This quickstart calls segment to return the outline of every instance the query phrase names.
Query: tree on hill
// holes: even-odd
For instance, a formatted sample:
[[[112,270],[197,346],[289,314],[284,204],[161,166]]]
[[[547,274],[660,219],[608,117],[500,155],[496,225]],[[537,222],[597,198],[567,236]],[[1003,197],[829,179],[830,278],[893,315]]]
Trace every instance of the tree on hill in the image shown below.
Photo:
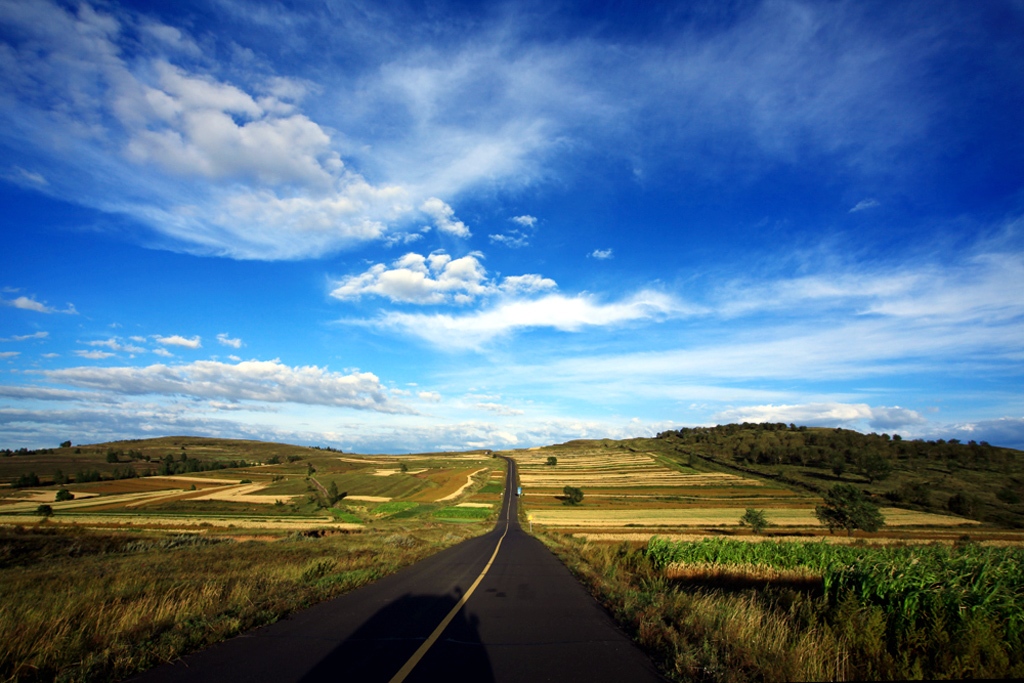
[[[327,490],[328,494],[328,501],[331,506],[335,504],[346,496],[348,492],[339,492],[337,483],[332,480]]]
[[[765,514],[765,510],[759,510],[752,508],[747,508],[744,514],[740,519],[740,526],[750,526],[752,530],[755,534],[759,534],[770,525]]]
[[[557,465],[557,457],[555,456],[548,456],[546,461],[546,465],[553,466]]]
[[[565,504],[572,505],[576,505],[580,503],[584,496],[583,491],[579,488],[567,485],[562,489],[565,497]]]
[[[859,472],[868,479],[869,483],[873,483],[877,480],[883,480],[889,477],[892,472],[892,466],[889,460],[879,452],[874,450],[868,450],[861,455],[857,462]]]
[[[820,505],[815,508],[816,517],[833,532],[836,528],[846,529],[850,536],[855,528],[871,532],[878,530],[884,524],[884,520],[876,505],[869,500],[861,490],[851,484],[836,484],[824,496],[824,505]]]

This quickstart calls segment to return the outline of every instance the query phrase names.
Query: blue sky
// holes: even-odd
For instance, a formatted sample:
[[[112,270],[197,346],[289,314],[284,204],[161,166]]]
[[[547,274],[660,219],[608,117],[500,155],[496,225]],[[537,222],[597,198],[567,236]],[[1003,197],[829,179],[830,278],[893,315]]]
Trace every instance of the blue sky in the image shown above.
[[[1024,447],[1024,4],[1018,2],[696,2],[647,7],[628,3],[285,3],[272,2],[88,3],[0,0],[0,236],[0,447],[30,447],[173,434],[258,438],[380,452],[526,447],[579,438],[641,436],[676,427],[743,421],[789,422]]]

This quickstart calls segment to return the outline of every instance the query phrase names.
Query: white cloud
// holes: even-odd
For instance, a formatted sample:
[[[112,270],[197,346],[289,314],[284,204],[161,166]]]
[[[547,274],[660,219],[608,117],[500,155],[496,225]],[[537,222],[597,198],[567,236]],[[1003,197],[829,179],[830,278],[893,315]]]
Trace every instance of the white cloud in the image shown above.
[[[218,342],[222,345],[231,347],[237,349],[241,348],[243,344],[241,338],[230,338],[227,333],[219,333],[217,337]]]
[[[489,240],[493,243],[499,243],[511,248],[521,248],[529,245],[529,237],[517,231],[505,234],[489,234]]]
[[[176,346],[194,349],[201,348],[201,339],[198,335],[191,338],[186,338],[179,335],[163,336],[155,335],[154,340],[158,343],[167,346]]]
[[[37,172],[31,171],[15,166],[12,170],[6,173],[2,174],[2,177],[18,185],[29,187],[36,189],[44,189],[49,183],[43,175]]]
[[[30,334],[22,335],[17,335],[7,338],[0,338],[0,342],[19,342],[37,339],[44,339],[48,337],[49,333],[45,331],[41,331]]]
[[[116,354],[102,351],[75,350],[74,352],[77,356],[93,360],[100,360],[112,357]]]
[[[14,308],[48,314],[56,313],[73,314],[78,313],[73,304],[68,304],[66,309],[62,310],[56,309],[38,301],[31,297],[19,296],[12,300],[0,299],[0,304]]]
[[[0,396],[12,398],[31,400],[60,401],[78,401],[101,402],[109,401],[106,397],[96,393],[71,390],[65,390],[34,386],[22,386],[0,385]]]
[[[1000,445],[1020,449],[1024,448],[1024,417],[1004,417],[995,419],[981,420],[974,422],[953,425],[950,429],[933,430],[932,438],[949,438],[953,436],[962,440],[986,441],[994,445]]]
[[[21,352],[15,351],[5,351],[0,353],[0,358],[13,358],[19,356]]]
[[[156,355],[166,358],[173,358],[174,354],[164,348],[155,348],[152,352]]]
[[[4,304],[25,310],[33,310],[39,313],[52,313],[53,309],[48,306],[28,297],[21,296],[11,301],[4,301]]]
[[[605,260],[609,259],[613,257],[613,250],[610,248],[607,249],[596,249],[589,254],[588,253],[588,257],[597,259],[601,260]]]
[[[651,291],[644,291],[620,302],[602,303],[590,296],[567,297],[562,295],[548,295],[538,299],[501,301],[491,308],[466,315],[386,313],[372,324],[399,329],[407,334],[419,337],[441,348],[478,348],[498,337],[521,329],[546,328],[574,332],[587,327],[615,326],[635,321],[664,319],[669,316],[682,314],[685,310],[679,302],[667,295]]]
[[[355,408],[390,413],[410,412],[407,408],[391,401],[386,390],[372,373],[355,372],[342,374],[315,366],[289,367],[278,361],[253,361],[229,364],[212,361],[198,361],[190,364],[173,366],[159,364],[142,367],[109,367],[101,368],[81,367],[47,371],[42,373],[50,382],[120,395],[144,395],[185,396],[216,400],[288,403]]]
[[[902,408],[881,406],[873,407],[863,403],[857,404],[835,403],[810,403],[812,404],[750,406],[725,410],[714,415],[711,419],[723,422],[790,423],[812,426],[849,426],[854,427],[865,424],[875,429],[892,430],[908,427],[917,427],[927,422],[917,411]]]
[[[544,278],[536,274],[527,274],[520,276],[509,276],[504,278],[499,288],[507,294],[515,295],[522,294],[530,294],[550,290],[557,289],[557,285],[554,280],[548,278]]]
[[[130,344],[125,344],[119,339],[115,338],[111,338],[106,340],[98,340],[87,342],[89,346],[109,348],[112,351],[131,353],[141,353],[146,352],[146,349],[141,347]]]
[[[511,248],[521,248],[529,245],[529,241],[535,229],[537,218],[529,215],[523,215],[508,219],[520,226],[502,234],[490,234],[489,238],[491,242],[498,243]]]
[[[493,402],[481,402],[474,404],[476,408],[487,411],[506,416],[516,416],[524,414],[524,411],[501,404]]]
[[[910,321],[921,325],[983,323],[1009,323],[1024,314],[1024,290],[1006,286],[1007,282],[1024,281],[1024,253],[982,251],[963,254],[961,262],[955,265],[922,264],[869,270],[838,263],[829,264],[830,270],[797,277],[727,283],[716,295],[718,312],[726,316],[738,316],[770,310],[814,310],[816,317],[829,310],[859,317],[872,316]]]
[[[934,48],[934,22],[879,42],[875,25],[850,6],[767,3],[714,32],[684,31],[661,40],[613,47],[590,35],[537,43],[531,23],[481,22],[469,34],[416,34],[398,45],[374,22],[311,23],[303,10],[274,12],[282,39],[299,41],[296,26],[321,36],[328,32],[367,68],[319,85],[261,70],[252,52],[224,37],[237,53],[249,55],[211,74],[204,65],[224,64],[213,38],[194,39],[187,30],[141,17],[129,9],[10,0],[1,16],[12,39],[0,67],[8,141],[43,157],[48,193],[108,211],[128,214],[173,240],[172,247],[242,258],[304,258],[387,237],[392,229],[402,232],[424,212],[432,216],[441,230],[466,237],[470,233],[444,200],[481,187],[517,188],[558,176],[563,158],[577,166],[583,149],[630,150],[629,156],[650,156],[644,167],[686,159],[688,168],[720,174],[719,154],[744,154],[744,159],[791,162],[806,148],[837,156],[851,165],[890,168],[893,151],[929,131],[929,116],[940,104],[919,78]],[[308,108],[324,118],[316,121],[298,105],[319,92],[330,96]],[[515,235],[497,235],[496,243],[517,244]]]
[[[436,251],[426,256],[410,252],[395,261],[389,267],[383,264],[376,264],[360,275],[347,276],[337,281],[330,295],[341,300],[356,300],[366,295],[383,296],[394,302],[426,304],[455,303],[465,304],[477,298],[502,292],[513,293],[536,292],[557,287],[554,281],[537,275],[510,276],[498,283],[488,279],[486,270],[481,263],[482,255],[477,252],[455,259],[443,251]]]
[[[18,38],[0,57],[0,87],[6,91],[7,141],[60,169],[52,178],[16,170],[20,184],[37,186],[46,193],[106,211],[131,215],[170,239],[172,248],[249,259],[291,259],[315,256],[386,237],[390,224],[412,222],[418,215],[414,208],[428,197],[425,207],[435,213],[440,230],[469,235],[465,225],[446,214],[447,204],[427,193],[387,181],[374,186],[343,164],[330,131],[298,110],[295,102],[318,87],[272,74],[244,73],[245,78],[265,84],[248,90],[199,70],[171,63],[185,53],[193,66],[205,61],[194,56],[199,44],[179,28],[142,20],[122,8],[109,14],[83,3],[72,9],[43,0],[5,3],[0,19]],[[134,22],[142,23],[141,33],[123,30]]]
[[[880,204],[876,199],[868,199],[862,200],[849,210],[850,213],[854,213],[878,207]]]
[[[421,400],[433,403],[437,403],[441,401],[442,397],[441,397],[440,393],[431,391],[422,391],[417,393],[418,398]]]
[[[471,233],[466,225],[454,216],[454,210],[443,201],[435,197],[430,197],[421,205],[420,210],[432,218],[437,229],[441,232],[463,238],[471,237]]]

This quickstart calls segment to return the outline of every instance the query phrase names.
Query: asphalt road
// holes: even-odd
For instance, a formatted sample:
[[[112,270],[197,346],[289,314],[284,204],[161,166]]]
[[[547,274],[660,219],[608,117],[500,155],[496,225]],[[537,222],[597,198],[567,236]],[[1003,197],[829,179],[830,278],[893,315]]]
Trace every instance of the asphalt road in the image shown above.
[[[490,533],[461,543],[375,583],[188,656],[176,662],[150,670],[131,680],[149,683],[168,681],[254,681],[265,682],[368,681],[459,681],[490,682],[585,681],[589,683],[662,680],[650,662],[617,627],[603,609],[541,543],[521,530],[516,519],[515,464],[510,463],[501,516]]]

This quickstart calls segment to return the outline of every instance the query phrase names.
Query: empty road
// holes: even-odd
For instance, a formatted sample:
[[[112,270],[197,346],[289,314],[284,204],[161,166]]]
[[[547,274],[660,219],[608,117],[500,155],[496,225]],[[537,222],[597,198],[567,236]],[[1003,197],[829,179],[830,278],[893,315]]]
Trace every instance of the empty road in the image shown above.
[[[541,543],[521,530],[517,522],[515,464],[510,461],[500,519],[492,532],[441,552],[380,581],[186,657],[174,663],[153,669],[131,680],[152,683],[163,681],[215,681],[304,682],[348,680],[414,683],[437,680],[494,682],[583,681],[589,683],[663,680],[643,653],[619,630],[604,610]]]

